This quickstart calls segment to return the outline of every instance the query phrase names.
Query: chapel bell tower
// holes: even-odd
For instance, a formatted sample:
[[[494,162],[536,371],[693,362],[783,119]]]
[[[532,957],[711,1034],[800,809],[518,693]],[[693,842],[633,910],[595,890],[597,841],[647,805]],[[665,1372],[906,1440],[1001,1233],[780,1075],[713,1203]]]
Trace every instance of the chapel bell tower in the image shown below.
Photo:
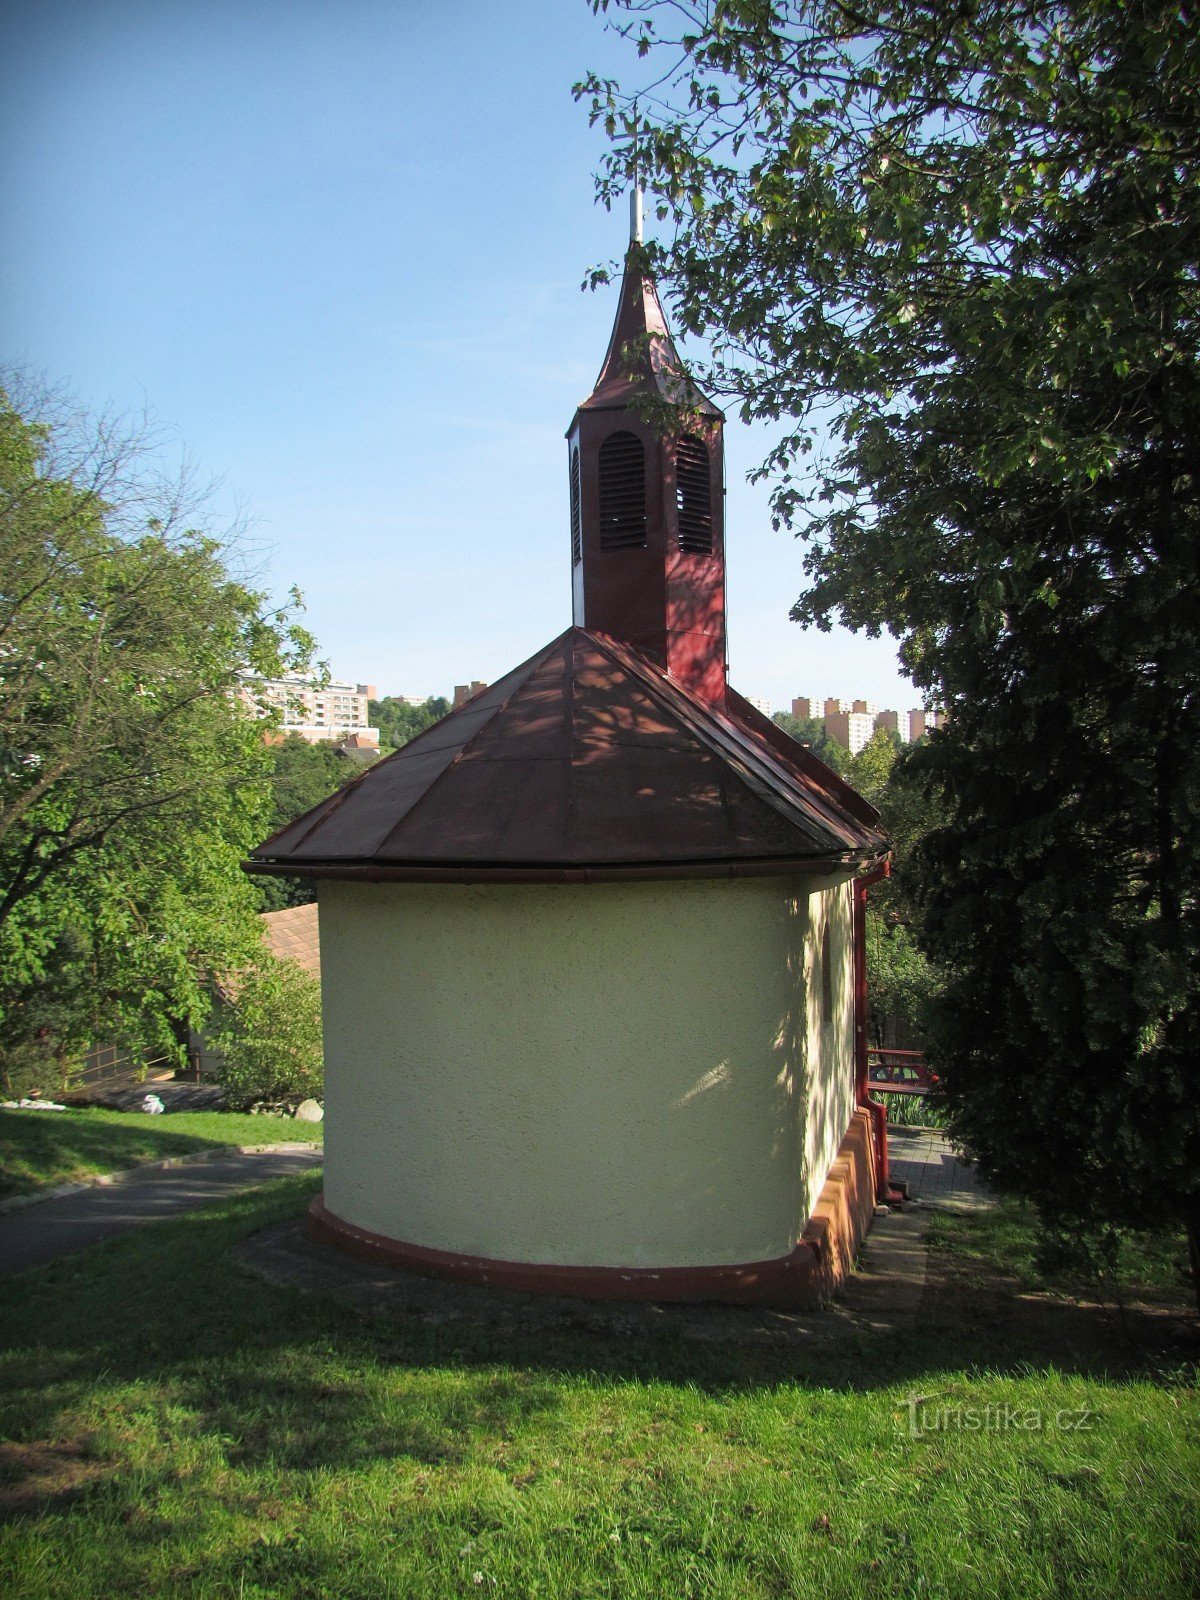
[[[579,406],[567,435],[574,623],[632,645],[707,703],[724,706],[726,685],[723,413],[684,380],[642,245],[640,189],[631,195],[631,232],[614,329],[593,393]],[[678,425],[662,431],[642,419],[637,402],[648,395],[678,407]]]

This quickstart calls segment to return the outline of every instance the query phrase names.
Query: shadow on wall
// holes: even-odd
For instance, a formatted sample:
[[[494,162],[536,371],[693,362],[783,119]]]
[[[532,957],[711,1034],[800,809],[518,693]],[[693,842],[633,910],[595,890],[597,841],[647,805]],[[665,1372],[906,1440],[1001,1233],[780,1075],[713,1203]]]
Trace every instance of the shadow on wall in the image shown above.
[[[806,931],[804,984],[806,1037],[804,1099],[806,1111],[804,1165],[806,1212],[810,1213],[855,1109],[853,938],[852,883],[848,881],[813,895],[809,903],[809,923]]]
[[[778,1105],[774,1158],[792,1160],[795,1191],[793,1211],[795,1236],[798,1240],[809,1217],[805,1201],[810,1185],[808,1168],[806,1119],[808,1114],[810,1062],[809,1057],[810,1033],[808,1017],[808,946],[812,897],[799,887],[785,898],[780,912],[785,924],[784,937],[786,985],[785,1000],[773,1045],[777,1067]]]
[[[694,1082],[670,1104],[673,1113],[683,1115],[700,1110],[713,1095],[744,1096],[747,1079],[763,1079],[763,1113],[760,1121],[761,1167],[778,1172],[780,1188],[786,1188],[793,1244],[801,1237],[831,1160],[846,1130],[854,1100],[851,1020],[845,1008],[852,1000],[853,987],[849,971],[837,971],[838,961],[848,959],[850,944],[832,937],[828,970],[834,997],[833,1017],[827,1016],[821,1005],[821,960],[813,928],[827,928],[832,936],[839,907],[828,913],[828,902],[849,899],[849,884],[811,894],[802,882],[781,893],[778,915],[782,930],[780,971],[762,974],[763,985],[778,986],[778,1007],[767,1034],[758,1033],[751,1042],[733,1025],[721,1040],[716,1063],[698,1074]],[[719,1160],[713,1169],[695,1175],[695,1198],[726,1191],[738,1177]],[[831,1117],[838,1126],[826,1128],[822,1120]],[[847,1082],[835,1081],[843,1066]]]

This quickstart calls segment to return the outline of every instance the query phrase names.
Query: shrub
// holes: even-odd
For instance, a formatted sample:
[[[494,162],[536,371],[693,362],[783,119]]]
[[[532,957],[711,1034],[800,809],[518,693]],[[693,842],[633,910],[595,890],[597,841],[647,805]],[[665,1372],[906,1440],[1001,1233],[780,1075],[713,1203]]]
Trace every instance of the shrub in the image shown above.
[[[296,1103],[308,1097],[320,1098],[323,1088],[323,1055],[319,980],[291,961],[265,955],[258,965],[239,980],[235,992],[226,1002],[220,1023],[211,1035],[212,1046],[224,1059],[222,1079],[231,1109],[242,1109],[258,1101]]]

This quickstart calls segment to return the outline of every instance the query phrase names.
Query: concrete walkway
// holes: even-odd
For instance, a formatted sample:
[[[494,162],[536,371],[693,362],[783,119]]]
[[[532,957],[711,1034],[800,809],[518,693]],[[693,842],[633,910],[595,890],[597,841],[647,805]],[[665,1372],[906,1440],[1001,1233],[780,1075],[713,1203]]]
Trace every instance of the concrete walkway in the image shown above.
[[[165,1169],[157,1163],[119,1175],[121,1181],[84,1187],[62,1196],[23,1206],[0,1217],[0,1274],[20,1271],[78,1251],[145,1223],[168,1217],[273,1179],[307,1171],[321,1164],[324,1150],[318,1145],[286,1145],[253,1152],[230,1150],[197,1162],[184,1161]]]
[[[974,1166],[959,1159],[943,1133],[931,1128],[888,1127],[889,1173],[892,1181],[907,1184],[908,1195],[925,1206],[968,1211],[984,1208],[995,1202],[977,1178]]]

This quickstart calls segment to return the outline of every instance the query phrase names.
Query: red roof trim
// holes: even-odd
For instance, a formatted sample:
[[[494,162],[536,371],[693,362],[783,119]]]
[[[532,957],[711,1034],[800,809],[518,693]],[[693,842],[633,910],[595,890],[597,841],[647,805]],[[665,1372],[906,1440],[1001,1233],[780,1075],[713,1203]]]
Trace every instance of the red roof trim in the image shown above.
[[[881,815],[837,773],[791,736],[731,687],[726,690],[730,708],[752,733],[769,743],[775,753],[808,785],[817,785],[827,793],[832,801],[869,826],[878,826]]]

